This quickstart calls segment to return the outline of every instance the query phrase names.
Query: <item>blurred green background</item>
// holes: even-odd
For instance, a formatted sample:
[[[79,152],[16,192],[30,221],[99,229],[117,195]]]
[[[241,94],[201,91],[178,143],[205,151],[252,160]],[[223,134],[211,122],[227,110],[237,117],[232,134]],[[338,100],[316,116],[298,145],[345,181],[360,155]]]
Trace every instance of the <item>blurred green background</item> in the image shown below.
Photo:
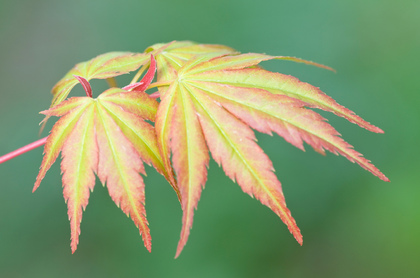
[[[50,89],[73,65],[109,51],[141,51],[153,43],[185,40],[228,45],[241,51],[295,56],[325,64],[337,69],[337,74],[305,65],[279,61],[262,64],[268,69],[290,74],[319,87],[329,95],[367,120],[385,130],[385,135],[371,133],[331,114],[323,113],[344,137],[388,176],[392,183],[383,182],[358,166],[332,154],[322,157],[308,147],[306,153],[298,150],[277,136],[258,135],[259,142],[273,162],[285,193],[287,202],[304,236],[304,246],[299,246],[278,217],[267,208],[243,193],[213,162],[210,166],[209,179],[202,195],[189,241],[179,259],[173,260],[181,227],[181,210],[174,192],[162,177],[149,167],[146,180],[146,204],[153,240],[153,253],[147,252],[134,225],[114,204],[103,187],[97,184],[83,218],[79,248],[73,256],[70,249],[70,229],[62,193],[59,162],[53,166],[36,193],[30,193],[42,158],[42,150],[38,149],[0,166],[0,277],[420,277],[419,142],[420,99],[419,94],[420,0],[286,1],[215,0],[211,1],[173,0],[69,1],[0,1],[0,155],[38,139],[39,122],[43,119],[37,112],[47,109],[51,100]],[[105,83],[98,80],[92,84],[97,95]],[[79,85],[73,95],[82,94]]]

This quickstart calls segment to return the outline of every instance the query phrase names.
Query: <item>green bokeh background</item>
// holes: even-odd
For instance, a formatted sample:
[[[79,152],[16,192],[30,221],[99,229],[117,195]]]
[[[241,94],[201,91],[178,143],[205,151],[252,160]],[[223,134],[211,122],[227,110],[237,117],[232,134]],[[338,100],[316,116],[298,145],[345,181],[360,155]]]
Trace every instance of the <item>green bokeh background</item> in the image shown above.
[[[189,241],[180,257],[173,260],[181,226],[181,210],[173,189],[150,167],[146,180],[146,204],[153,240],[153,253],[147,252],[134,225],[114,204],[103,187],[97,184],[83,218],[79,248],[73,256],[70,250],[70,230],[62,193],[59,162],[53,166],[36,193],[30,193],[41,161],[42,150],[38,149],[0,166],[0,277],[420,277],[419,144],[419,100],[420,0],[286,1],[215,0],[211,1],[174,0],[68,1],[17,1],[0,1],[0,155],[36,140],[42,116],[37,113],[48,108],[51,98],[50,89],[74,64],[109,51],[141,51],[150,44],[175,40],[193,40],[198,42],[224,44],[242,51],[295,56],[325,64],[337,69],[337,74],[305,65],[279,61],[264,63],[265,68],[293,75],[320,88],[339,102],[385,130],[385,134],[373,134],[331,114],[323,113],[342,135],[390,178],[392,183],[385,183],[344,158],[329,154],[324,158],[309,148],[304,153],[278,137],[258,134],[259,143],[272,160],[282,184],[288,204],[304,235],[304,246],[298,245],[278,217],[267,208],[241,191],[213,162],[210,166],[209,178],[199,204]],[[93,84],[96,95],[106,84],[96,80]],[[83,94],[79,85],[73,95]]]

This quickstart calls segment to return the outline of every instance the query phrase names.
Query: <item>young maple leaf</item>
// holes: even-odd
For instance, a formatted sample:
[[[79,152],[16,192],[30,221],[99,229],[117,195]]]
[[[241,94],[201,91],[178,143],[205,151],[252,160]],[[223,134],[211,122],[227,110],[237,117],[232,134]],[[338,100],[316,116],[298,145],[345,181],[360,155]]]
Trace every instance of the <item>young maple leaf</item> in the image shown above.
[[[147,67],[154,68],[158,63],[158,69],[157,73],[159,81],[163,82],[173,79],[171,74],[176,72],[184,64],[195,56],[206,55],[216,56],[237,53],[234,49],[223,45],[209,44],[199,44],[189,41],[175,41],[168,43],[161,43],[148,47],[145,52],[153,58],[149,61],[144,60],[141,65],[142,66],[134,77],[130,85],[123,88],[129,90],[138,90],[142,91],[148,88],[139,82],[140,83],[135,83]],[[181,203],[182,201],[176,182],[171,165],[167,163],[165,166],[168,174],[167,179],[176,192]],[[152,81],[154,74],[150,75],[149,72],[142,78],[145,80]],[[167,88],[160,86],[160,82],[157,82],[157,84],[160,92],[165,92]],[[159,93],[149,95],[152,97],[159,97]]]
[[[148,53],[152,53],[156,58],[158,65],[158,71],[157,73],[159,81],[171,80],[173,79],[173,75],[184,64],[195,56],[206,55],[212,55],[217,56],[221,55],[238,53],[237,51],[229,47],[223,45],[209,44],[199,44],[189,41],[175,41],[165,44],[156,44],[147,48],[145,52]]]
[[[217,55],[237,53],[234,49],[223,45],[207,44],[199,44],[189,41],[173,41],[169,43],[161,43],[150,46],[144,52],[154,56],[159,62],[159,68],[158,75],[162,81],[162,77],[173,71],[178,69],[188,60],[197,55],[203,55],[213,53]],[[133,85],[140,77],[150,64],[149,60],[143,60],[140,66],[142,66],[134,77],[130,85]]]
[[[34,188],[34,192],[61,151],[64,193],[71,225],[71,247],[73,253],[77,247],[83,210],[88,204],[89,190],[93,190],[96,174],[108,190],[115,203],[132,218],[139,230],[147,249],[151,251],[151,239],[144,206],[144,184],[140,173],[145,175],[143,162],[153,165],[170,183],[178,195],[183,211],[181,237],[177,247],[176,258],[180,254],[187,241],[193,221],[193,215],[206,180],[210,152],[215,160],[232,180],[237,181],[243,190],[270,208],[282,219],[298,242],[302,245],[302,236],[285,202],[280,182],[274,174],[272,163],[257,144],[252,129],[271,135],[273,131],[295,146],[304,150],[304,141],[322,155],[327,150],[357,163],[383,180],[388,181],[387,177],[340,137],[339,133],[318,114],[307,108],[316,108],[331,112],[373,132],[384,133],[381,129],[370,124],[348,109],[340,105],[317,88],[290,76],[267,71],[258,66],[260,62],[273,59],[288,60],[310,64],[329,69],[325,66],[293,57],[264,55],[252,53],[240,54],[233,49],[222,45],[206,45],[186,41],[156,44],[146,49],[146,53],[111,52],[99,56],[89,61],[78,64],[55,85],[52,92],[54,96],[50,109],[41,113],[46,115],[44,122],[51,116],[61,117],[54,126],[49,136],[4,156],[0,157],[0,163],[41,145],[45,143],[44,157]],[[130,84],[122,89],[111,88],[93,100],[89,80],[94,78],[107,79],[132,71],[140,68]],[[79,81],[84,88],[88,97],[72,98],[65,100],[72,89]],[[158,86],[159,92],[148,96],[142,91]],[[156,70],[156,63],[158,68],[157,82],[150,86]],[[156,116],[156,130],[144,120],[154,121]],[[141,81],[136,82],[147,68],[150,68]],[[162,97],[160,105],[152,98]]]
[[[314,107],[333,112],[373,132],[383,132],[339,104],[316,88],[293,77],[267,71],[257,66],[260,62],[273,59],[289,60],[322,66],[317,64],[292,57],[270,56],[261,54],[221,55],[216,56],[214,54],[196,56],[163,77],[170,84],[169,88],[161,91],[161,99],[156,118],[156,130],[159,144],[165,167],[174,169],[182,199],[183,223],[180,240],[177,248],[176,257],[180,254],[187,241],[192,225],[194,212],[207,178],[207,169],[209,161],[209,150],[216,162],[223,167],[226,174],[240,185],[243,191],[256,198],[263,204],[269,207],[282,219],[298,242],[302,245],[302,236],[285,202],[280,183],[274,173],[272,162],[257,144],[252,128],[258,131],[270,134],[274,131],[288,142],[303,150],[303,141],[324,155],[324,149],[344,156],[353,162],[357,163],[383,180],[388,180],[382,173],[351,146],[339,137],[339,133],[318,114],[305,107]],[[172,164],[170,159],[172,153]]]
[[[80,76],[87,82],[92,79],[109,79],[135,70],[148,61],[150,56],[144,53],[120,52],[110,52],[98,56],[90,60],[76,64],[60,81],[55,84],[52,90],[53,98],[50,108],[59,104],[66,99],[69,94],[76,84],[84,82],[77,78],[75,80],[74,76]],[[43,130],[49,118],[48,114],[42,122],[41,131]]]
[[[51,107],[57,105],[61,102],[66,99],[68,95],[75,85],[79,82],[74,76],[80,76],[89,81],[92,79],[107,79],[131,72],[137,69],[146,62],[149,61],[150,55],[143,53],[119,52],[110,52],[98,56],[90,60],[76,64],[52,89],[53,98]]]
[[[144,205],[145,200],[143,180],[139,173],[145,175],[144,162],[151,164],[163,175],[168,176],[159,153],[154,127],[144,120],[154,121],[158,105],[157,101],[143,92],[112,88],[104,92],[96,100],[91,97],[91,89],[87,80],[77,75],[76,80],[80,80],[87,93],[88,97],[73,97],[41,113],[50,116],[56,116],[61,117],[53,127],[45,145],[43,161],[34,188],[36,190],[47,171],[62,151],[62,160],[61,167],[63,174],[64,197],[67,203],[71,230],[71,250],[75,252],[79,239],[82,212],[88,204],[89,192],[93,190],[95,179],[94,173],[96,173],[103,185],[107,185],[110,196],[121,210],[131,217],[141,234],[146,248],[151,252],[151,238]]]

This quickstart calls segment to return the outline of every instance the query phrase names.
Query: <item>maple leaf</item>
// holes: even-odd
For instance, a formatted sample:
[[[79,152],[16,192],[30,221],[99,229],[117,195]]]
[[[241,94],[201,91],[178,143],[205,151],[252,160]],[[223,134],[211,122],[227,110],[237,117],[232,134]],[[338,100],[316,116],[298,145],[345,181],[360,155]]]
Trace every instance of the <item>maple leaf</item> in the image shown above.
[[[86,87],[82,84],[85,82],[78,78],[75,79],[74,76],[80,76],[87,82],[93,79],[111,79],[117,76],[128,73],[137,69],[149,60],[149,56],[144,53],[120,52],[109,52],[98,56],[90,60],[76,64],[62,79],[55,84],[52,90],[53,98],[50,108],[59,104],[67,98],[74,86],[80,82],[86,90]],[[42,132],[49,118],[48,114],[41,123],[40,133]]]
[[[165,44],[156,44],[147,48],[145,52],[148,53],[152,53],[156,57],[158,68],[157,76],[159,81],[172,80],[173,78],[173,74],[189,60],[196,56],[209,55],[220,56],[218,55],[238,53],[237,51],[227,46],[214,44],[199,44],[189,41],[176,41]]]
[[[34,187],[34,191],[38,188],[46,173],[62,152],[63,192],[67,204],[71,230],[71,247],[73,253],[78,245],[82,212],[87,206],[90,193],[94,188],[96,174],[102,183],[107,186],[112,199],[132,219],[139,230],[147,249],[151,251],[151,240],[144,204],[144,183],[141,174],[145,175],[144,163],[151,164],[167,179],[178,195],[183,212],[181,234],[176,253],[177,258],[186,244],[192,226],[194,213],[207,179],[207,170],[211,154],[215,161],[222,166],[227,176],[238,183],[242,190],[273,210],[287,226],[298,242],[302,245],[302,235],[286,204],[281,185],[274,173],[272,162],[257,144],[253,129],[270,135],[274,132],[293,145],[304,150],[304,141],[322,155],[327,150],[355,162],[384,181],[389,181],[385,175],[340,137],[339,133],[317,113],[309,108],[316,108],[331,112],[373,132],[384,133],[381,129],[367,122],[350,110],[342,106],[317,88],[294,77],[264,70],[258,63],[269,60],[288,60],[332,69],[323,65],[293,57],[264,55],[255,53],[241,54],[231,48],[221,45],[199,44],[187,41],[156,44],[146,49],[145,53],[113,52],[104,54],[86,62],[79,63],[56,84],[52,91],[54,96],[50,109],[42,112],[46,117],[43,122],[52,116],[60,117],[48,136],[0,158],[1,163],[45,143],[44,156]],[[89,80],[94,78],[109,79],[139,69],[130,84],[121,89],[111,88],[93,100]],[[72,89],[80,81],[88,96],[66,99]],[[156,86],[159,92],[148,95],[143,92]],[[151,84],[157,68],[157,82]],[[156,121],[155,128],[146,121]],[[141,81],[136,81],[148,70]],[[162,102],[155,101],[159,96]]]
[[[272,163],[257,143],[252,128],[261,132],[270,134],[274,132],[283,137],[286,141],[303,150],[303,141],[322,154],[327,150],[344,156],[353,162],[357,163],[383,180],[388,180],[381,172],[340,137],[338,132],[318,114],[306,107],[316,107],[332,112],[373,132],[383,132],[339,104],[315,87],[300,81],[293,77],[267,71],[257,66],[260,62],[273,59],[289,60],[326,67],[315,63],[292,57],[274,56],[259,54],[223,55],[212,53],[207,55],[197,55],[172,70],[170,73],[159,76],[171,85],[161,91],[161,101],[157,113],[155,125],[158,141],[165,167],[174,167],[181,196],[183,213],[181,234],[176,253],[177,258],[186,243],[192,226],[194,212],[207,178],[207,169],[209,161],[209,151],[216,162],[221,165],[228,176],[239,184],[244,192],[256,197],[260,202],[273,210],[287,226],[298,242],[302,245],[302,236],[286,204],[280,183],[275,175]],[[165,67],[170,61],[162,55],[158,62]]]
[[[233,49],[224,45],[208,44],[200,44],[190,41],[173,41],[169,43],[159,43],[146,48],[145,53],[150,54],[158,60],[158,75],[160,80],[163,80],[163,77],[177,69],[193,57],[199,55],[207,55],[212,53],[216,55],[238,53]],[[140,66],[142,66],[132,80],[130,84],[131,85],[137,81],[146,69],[150,66],[150,62],[147,60],[143,60]],[[158,90],[162,90],[161,86]],[[158,87],[161,84],[157,84]]]
[[[88,61],[82,62],[75,65],[52,89],[53,98],[51,107],[57,105],[61,102],[66,99],[68,95],[75,85],[80,82],[73,76],[80,76],[89,81],[93,79],[107,79],[131,72],[137,69],[146,62],[149,61],[150,55],[143,53],[121,52],[110,52],[98,56]]]
[[[35,192],[48,170],[62,151],[63,192],[68,208],[68,213],[71,229],[71,248],[73,253],[76,249],[79,239],[82,212],[88,204],[89,192],[93,190],[96,173],[103,185],[107,186],[110,195],[113,200],[122,211],[131,217],[141,234],[146,248],[151,252],[151,238],[144,205],[145,200],[143,179],[140,174],[146,175],[143,163],[151,164],[161,173],[167,176],[158,148],[154,127],[144,120],[154,121],[158,105],[157,101],[149,97],[146,93],[137,91],[129,91],[117,88],[112,88],[104,92],[95,99],[91,98],[91,89],[87,80],[77,75],[76,80],[80,80],[86,90],[88,97],[76,97],[70,98],[42,113],[48,116],[56,116],[61,117],[53,127],[45,145],[43,161],[34,188]]]
[[[170,74],[175,72],[184,64],[195,56],[208,55],[218,56],[220,55],[238,53],[233,49],[224,45],[210,44],[199,44],[189,41],[173,41],[169,43],[161,43],[150,46],[144,51],[150,55],[151,55],[152,59],[148,60],[142,60],[139,70],[132,80],[131,83],[123,88],[129,90],[137,90],[144,91],[149,87],[137,81],[144,72],[145,70],[149,68],[149,72],[143,77],[142,81],[146,80],[150,83],[155,75],[150,73],[150,69],[155,68],[157,63],[157,73],[159,82],[154,83],[154,87],[158,87],[159,92],[165,92],[166,90],[165,86],[162,87],[169,78],[173,76]],[[176,179],[173,174],[171,163],[167,160],[164,160],[165,168],[167,171],[165,176],[178,195],[179,201],[182,202],[179,190],[176,184]],[[161,95],[158,93],[154,93],[149,96],[156,98]]]

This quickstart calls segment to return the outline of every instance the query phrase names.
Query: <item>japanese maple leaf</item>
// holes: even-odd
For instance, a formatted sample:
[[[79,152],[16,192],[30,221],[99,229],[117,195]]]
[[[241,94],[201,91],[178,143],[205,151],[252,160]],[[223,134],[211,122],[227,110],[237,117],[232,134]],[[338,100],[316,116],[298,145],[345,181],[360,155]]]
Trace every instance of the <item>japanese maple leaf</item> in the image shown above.
[[[50,107],[53,107],[59,104],[66,99],[71,91],[80,81],[73,76],[80,76],[87,82],[92,79],[111,79],[117,76],[128,73],[137,69],[149,60],[150,55],[143,53],[121,52],[110,52],[98,56],[90,60],[76,64],[52,89],[53,99]],[[42,122],[41,131],[42,132],[49,118],[48,114]]]
[[[156,44],[147,48],[145,52],[153,54],[156,58],[158,65],[158,71],[157,73],[159,81],[172,80],[173,74],[184,64],[195,56],[206,55],[212,55],[217,56],[225,54],[239,53],[237,51],[227,46],[214,44],[199,44],[189,41],[175,41],[165,44]]]
[[[168,176],[159,153],[154,127],[144,120],[154,121],[158,105],[157,101],[149,97],[146,93],[138,91],[129,91],[117,88],[112,88],[104,92],[95,99],[91,97],[91,90],[88,80],[76,75],[76,81],[80,80],[88,96],[70,98],[41,113],[50,116],[56,116],[61,117],[53,127],[45,145],[43,161],[34,188],[36,190],[47,171],[54,162],[61,151],[62,155],[61,167],[63,176],[64,197],[67,203],[71,230],[71,248],[73,253],[76,249],[79,239],[82,212],[88,204],[89,192],[93,190],[96,174],[104,186],[106,185],[112,199],[122,211],[131,217],[141,234],[146,248],[151,252],[151,238],[144,205],[145,200],[144,189],[144,183],[140,173],[145,175],[144,163],[151,164],[163,175]]]
[[[372,132],[383,133],[381,129],[367,122],[350,110],[342,106],[317,88],[294,77],[265,70],[259,66],[260,62],[274,59],[294,61],[331,69],[323,65],[293,57],[268,55],[251,53],[241,54],[229,47],[221,45],[199,44],[188,41],[165,43],[147,47],[145,53],[111,52],[78,64],[65,75],[52,89],[53,99],[50,109],[42,112],[46,117],[43,122],[52,116],[60,117],[47,138],[41,139],[6,155],[0,157],[1,163],[45,143],[44,156],[34,188],[34,192],[61,151],[64,194],[67,203],[71,229],[71,248],[74,253],[78,244],[82,212],[87,206],[90,193],[94,186],[96,173],[102,183],[107,186],[112,199],[132,219],[139,230],[147,249],[151,251],[151,240],[144,204],[144,183],[141,174],[146,175],[143,163],[152,164],[169,182],[177,194],[183,211],[181,234],[176,253],[177,258],[187,242],[193,220],[193,216],[207,178],[207,169],[210,157],[209,153],[231,179],[237,182],[243,191],[256,198],[275,212],[287,226],[298,242],[302,245],[302,236],[286,204],[281,185],[274,173],[272,162],[258,145],[253,130],[269,134],[276,133],[293,145],[304,150],[304,141],[322,155],[327,150],[355,162],[384,181],[389,179],[351,146],[341,138],[339,133],[311,108],[321,109],[335,114]],[[139,69],[130,84],[121,89],[112,88],[93,99],[89,79],[107,79],[114,88],[113,77]],[[88,97],[66,98],[78,81],[84,88]],[[159,91],[147,96],[143,91],[157,87]],[[151,84],[157,68],[157,82]],[[156,120],[155,128],[148,122]],[[146,70],[148,70],[141,81],[137,82]]]
[[[176,71],[184,64],[192,58],[196,56],[205,55],[211,55],[218,56],[224,54],[229,54],[238,53],[233,49],[224,45],[210,44],[199,44],[189,41],[173,41],[169,43],[161,43],[150,46],[144,51],[154,56],[158,62],[158,70],[157,74],[158,78],[161,82],[157,82],[154,86],[159,88],[159,92],[167,90],[161,85],[167,80],[172,80],[173,78],[172,73]],[[142,66],[132,80],[131,85],[137,81],[143,73],[150,65],[150,61],[144,60]],[[152,94],[152,97],[158,97],[160,94]]]
[[[82,62],[75,65],[52,89],[53,98],[51,107],[57,105],[61,102],[66,99],[68,95],[75,85],[78,84],[78,80],[73,77],[76,76],[80,76],[89,81],[92,79],[107,79],[131,72],[137,69],[146,62],[150,60],[150,54],[126,52],[110,52],[98,56],[88,61]]]
[[[303,141],[324,155],[325,150],[342,155],[351,161],[357,163],[383,180],[389,180],[381,172],[340,137],[338,132],[318,114],[306,107],[319,108],[339,115],[373,132],[382,132],[382,130],[370,124],[339,104],[315,87],[290,76],[267,71],[257,66],[260,62],[273,59],[289,60],[311,64],[318,64],[291,57],[278,57],[260,54],[218,55],[213,54],[195,56],[168,73],[160,76],[170,86],[161,91],[161,101],[157,113],[155,126],[159,145],[165,167],[175,171],[182,201],[183,217],[183,225],[176,253],[178,257],[186,243],[192,226],[194,212],[207,178],[207,169],[209,161],[209,151],[217,163],[222,166],[227,176],[238,183],[242,190],[273,210],[287,226],[298,242],[302,245],[302,235],[286,204],[280,183],[275,175],[272,163],[257,143],[252,128],[261,132],[270,134],[274,132],[283,137],[286,141],[303,150]],[[158,67],[170,63],[161,59],[166,57],[158,59]]]

